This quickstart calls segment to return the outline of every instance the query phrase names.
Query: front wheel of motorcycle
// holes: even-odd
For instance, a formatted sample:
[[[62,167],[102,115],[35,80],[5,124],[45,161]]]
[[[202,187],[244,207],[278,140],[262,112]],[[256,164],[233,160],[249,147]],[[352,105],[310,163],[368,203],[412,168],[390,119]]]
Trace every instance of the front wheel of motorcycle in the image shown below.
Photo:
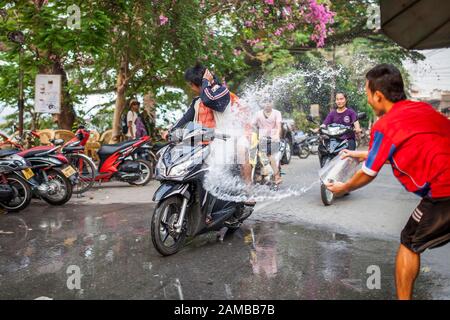
[[[286,165],[287,165],[290,163],[292,156],[292,148],[290,140],[286,140],[285,143],[286,143],[285,150],[284,154],[282,155],[281,164]]]
[[[156,250],[163,256],[168,256],[176,253],[184,246],[187,232],[187,213],[185,216],[180,234],[174,230],[174,225],[177,221],[182,207],[182,199],[178,196],[171,196],[157,205],[153,214],[151,225],[151,234],[152,242]]]
[[[334,194],[326,188],[326,187],[322,182],[321,185],[321,197],[322,201],[325,206],[328,206],[332,204],[334,199]]]
[[[32,197],[32,192],[30,187],[27,181],[20,177],[14,174],[10,174],[6,176],[7,182],[10,186],[14,194],[10,200],[6,201],[0,203],[0,206],[10,212],[17,212],[22,210],[26,208],[30,204]]]
[[[129,184],[139,186],[144,186],[148,184],[151,180],[153,176],[153,167],[152,163],[146,160],[139,159],[135,161],[139,164],[139,169],[141,173],[141,175],[140,179],[132,182],[129,182]]]
[[[78,173],[78,181],[75,185],[73,189],[73,194],[81,194],[89,190],[93,185],[95,181],[96,171],[96,167],[94,163],[88,156],[82,154],[74,153],[76,154],[71,154],[67,156],[68,160]]]
[[[52,189],[44,195],[42,195],[43,200],[52,205],[63,205],[71,199],[73,189],[72,185],[70,181],[61,171],[53,169],[49,169],[47,173],[48,181],[47,183],[51,185]]]
[[[308,147],[304,146],[302,146],[300,150],[299,157],[300,159],[304,159],[308,158],[309,154],[310,156],[310,151]]]
[[[314,144],[310,144],[309,149],[311,154],[313,155],[317,155],[318,153],[319,144],[317,143],[312,143]]]

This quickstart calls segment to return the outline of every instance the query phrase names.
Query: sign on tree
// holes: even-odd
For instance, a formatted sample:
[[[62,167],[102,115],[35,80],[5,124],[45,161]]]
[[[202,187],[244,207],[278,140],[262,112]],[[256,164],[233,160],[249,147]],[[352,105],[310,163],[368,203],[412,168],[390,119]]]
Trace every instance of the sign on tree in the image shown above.
[[[35,111],[41,113],[60,113],[61,103],[61,75],[38,74],[36,77],[35,86]]]

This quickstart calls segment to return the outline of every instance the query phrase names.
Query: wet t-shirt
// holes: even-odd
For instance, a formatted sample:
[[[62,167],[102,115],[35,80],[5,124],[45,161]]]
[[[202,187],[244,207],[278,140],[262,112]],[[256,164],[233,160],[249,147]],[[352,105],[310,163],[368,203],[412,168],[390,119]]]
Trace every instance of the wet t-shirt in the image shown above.
[[[340,113],[335,110],[334,110],[328,114],[328,115],[323,123],[325,125],[335,124],[339,124],[348,126],[353,127],[353,125],[358,119],[357,113],[354,110],[350,108],[346,108],[345,112]],[[355,139],[355,134],[356,133],[352,132],[342,136],[342,139]]]

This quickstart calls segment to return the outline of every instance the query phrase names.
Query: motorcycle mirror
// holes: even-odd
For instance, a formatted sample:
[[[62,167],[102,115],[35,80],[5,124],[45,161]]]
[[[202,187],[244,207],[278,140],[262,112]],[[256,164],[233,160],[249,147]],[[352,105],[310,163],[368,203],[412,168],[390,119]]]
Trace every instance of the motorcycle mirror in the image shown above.
[[[359,112],[358,115],[358,120],[365,120],[367,118],[367,114],[364,112]]]

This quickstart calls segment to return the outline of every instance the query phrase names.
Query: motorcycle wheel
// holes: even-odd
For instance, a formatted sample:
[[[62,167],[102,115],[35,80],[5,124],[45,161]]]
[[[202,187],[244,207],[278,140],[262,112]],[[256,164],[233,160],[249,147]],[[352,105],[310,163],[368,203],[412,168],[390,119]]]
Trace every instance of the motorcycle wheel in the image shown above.
[[[300,150],[299,157],[300,159],[304,159],[308,158],[309,154],[310,156],[310,151],[308,147],[304,146],[302,146]]]
[[[318,153],[318,149],[319,145],[318,143],[314,143],[310,145],[309,147],[310,153],[313,155],[317,155]]]
[[[141,179],[137,180],[138,181],[129,182],[129,184],[139,186],[144,186],[148,184],[151,180],[153,176],[153,167],[152,163],[146,160],[139,159],[135,161],[139,163],[139,168],[141,171]]]
[[[334,200],[334,194],[326,188],[326,187],[322,182],[321,185],[321,197],[322,201],[325,206],[328,206],[332,204]]]
[[[182,199],[178,196],[173,196],[163,200],[157,207],[156,207],[152,217],[151,228],[151,234],[152,242],[156,250],[163,256],[168,256],[176,253],[184,246],[187,232],[187,213],[184,219],[181,233],[176,233],[172,227],[178,219],[182,205]]]
[[[16,175],[11,174],[6,176],[8,183],[12,188],[14,192],[14,198],[9,201],[5,202],[0,202],[0,206],[10,212],[17,212],[22,210],[26,208],[30,204],[32,197],[32,191],[27,181],[20,177]]]
[[[52,205],[62,205],[66,203],[71,199],[73,190],[72,185],[69,179],[61,172],[57,170],[52,169],[47,172],[48,180],[55,180],[56,183],[59,184],[59,189],[56,195],[51,195],[49,194],[45,195],[41,195],[42,199],[48,203]]]
[[[286,165],[290,163],[292,156],[292,154],[291,149],[292,151],[291,142],[288,140],[286,140],[286,142],[285,151],[281,160],[281,164]]]
[[[81,154],[72,154],[68,155],[68,159],[71,165],[77,170],[78,174],[78,182],[73,188],[73,194],[81,194],[89,190],[93,185],[95,181],[96,167],[94,163],[90,158],[85,155]]]

